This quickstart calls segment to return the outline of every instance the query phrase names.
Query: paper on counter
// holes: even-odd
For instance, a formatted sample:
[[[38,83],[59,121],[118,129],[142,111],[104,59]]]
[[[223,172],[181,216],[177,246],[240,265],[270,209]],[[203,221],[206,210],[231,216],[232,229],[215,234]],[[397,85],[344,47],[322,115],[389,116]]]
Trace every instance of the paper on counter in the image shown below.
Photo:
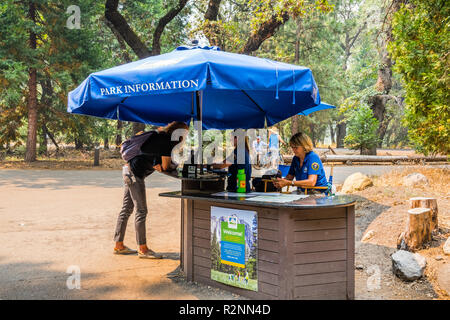
[[[294,201],[305,198],[309,197],[309,195],[301,195],[285,194],[281,194],[277,196],[268,196],[266,195],[256,196],[245,200],[250,201],[270,202],[275,203],[284,203]]]
[[[257,192],[243,193],[231,192],[225,191],[224,191],[216,193],[210,195],[215,196],[219,196],[238,197],[250,197],[261,196],[276,197],[281,195],[281,193],[279,192]]]
[[[251,193],[239,193],[223,191],[216,193],[210,195],[215,196],[220,196],[237,197],[254,197],[255,195]]]

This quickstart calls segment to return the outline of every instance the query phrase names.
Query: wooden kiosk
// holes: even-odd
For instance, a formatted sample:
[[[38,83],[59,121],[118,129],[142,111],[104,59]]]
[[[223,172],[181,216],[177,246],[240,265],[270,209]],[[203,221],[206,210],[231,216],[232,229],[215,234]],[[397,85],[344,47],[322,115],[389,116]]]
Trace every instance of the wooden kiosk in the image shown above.
[[[355,284],[354,275],[354,208],[355,200],[349,196],[310,196],[304,199],[284,203],[249,201],[243,198],[216,196],[203,192],[185,194],[181,191],[161,193],[160,196],[181,199],[181,267],[189,281],[194,281],[223,289],[253,299],[354,299]],[[211,206],[235,209],[256,211],[258,223],[258,253],[257,257],[258,291],[252,291],[224,284],[211,279],[211,237],[210,218]]]

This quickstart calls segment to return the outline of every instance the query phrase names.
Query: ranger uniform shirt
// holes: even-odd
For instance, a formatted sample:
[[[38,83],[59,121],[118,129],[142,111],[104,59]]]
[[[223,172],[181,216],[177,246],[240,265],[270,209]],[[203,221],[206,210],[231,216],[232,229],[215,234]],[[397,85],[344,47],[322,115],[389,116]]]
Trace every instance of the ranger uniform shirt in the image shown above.
[[[315,152],[311,151],[306,154],[305,158],[301,167],[300,166],[300,159],[296,156],[293,157],[290,169],[288,174],[295,176],[296,181],[303,180],[307,180],[309,175],[317,175],[317,180],[315,186],[321,186],[326,187],[328,184],[323,165],[319,156]],[[299,187],[300,191],[304,191],[304,189]]]

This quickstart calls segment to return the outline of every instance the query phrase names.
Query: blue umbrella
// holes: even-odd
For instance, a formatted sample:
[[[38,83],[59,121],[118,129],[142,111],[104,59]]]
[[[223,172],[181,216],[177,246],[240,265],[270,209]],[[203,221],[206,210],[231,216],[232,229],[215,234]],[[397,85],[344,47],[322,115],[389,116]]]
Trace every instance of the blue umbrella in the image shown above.
[[[322,110],[336,108],[335,106],[322,102],[320,104],[316,106],[305,110],[299,113],[298,114],[298,115],[302,115],[306,116],[314,112]]]
[[[272,125],[299,113],[308,114],[316,110],[320,105],[320,96],[311,70],[305,67],[244,55],[225,52],[216,47],[180,47],[169,53],[151,57],[105,70],[93,73],[69,94],[67,112],[105,118],[159,125],[164,125],[172,121],[189,122],[192,118],[202,120],[203,128],[208,129],[261,128]]]

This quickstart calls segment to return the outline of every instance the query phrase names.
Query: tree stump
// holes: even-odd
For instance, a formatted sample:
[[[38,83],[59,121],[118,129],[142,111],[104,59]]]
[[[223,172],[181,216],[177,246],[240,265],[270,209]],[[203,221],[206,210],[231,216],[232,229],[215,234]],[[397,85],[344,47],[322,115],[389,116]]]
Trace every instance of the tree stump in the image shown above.
[[[413,198],[410,198],[409,203],[410,201],[410,208],[429,208],[431,211],[431,231],[437,231],[438,229],[438,213],[437,200],[433,198],[421,197],[417,197]]]
[[[399,236],[397,243],[397,248],[401,250],[414,251],[422,248],[425,243],[429,242],[432,238],[431,231],[432,220],[431,215],[431,209],[427,208],[414,208],[408,210],[408,217],[405,231]]]

